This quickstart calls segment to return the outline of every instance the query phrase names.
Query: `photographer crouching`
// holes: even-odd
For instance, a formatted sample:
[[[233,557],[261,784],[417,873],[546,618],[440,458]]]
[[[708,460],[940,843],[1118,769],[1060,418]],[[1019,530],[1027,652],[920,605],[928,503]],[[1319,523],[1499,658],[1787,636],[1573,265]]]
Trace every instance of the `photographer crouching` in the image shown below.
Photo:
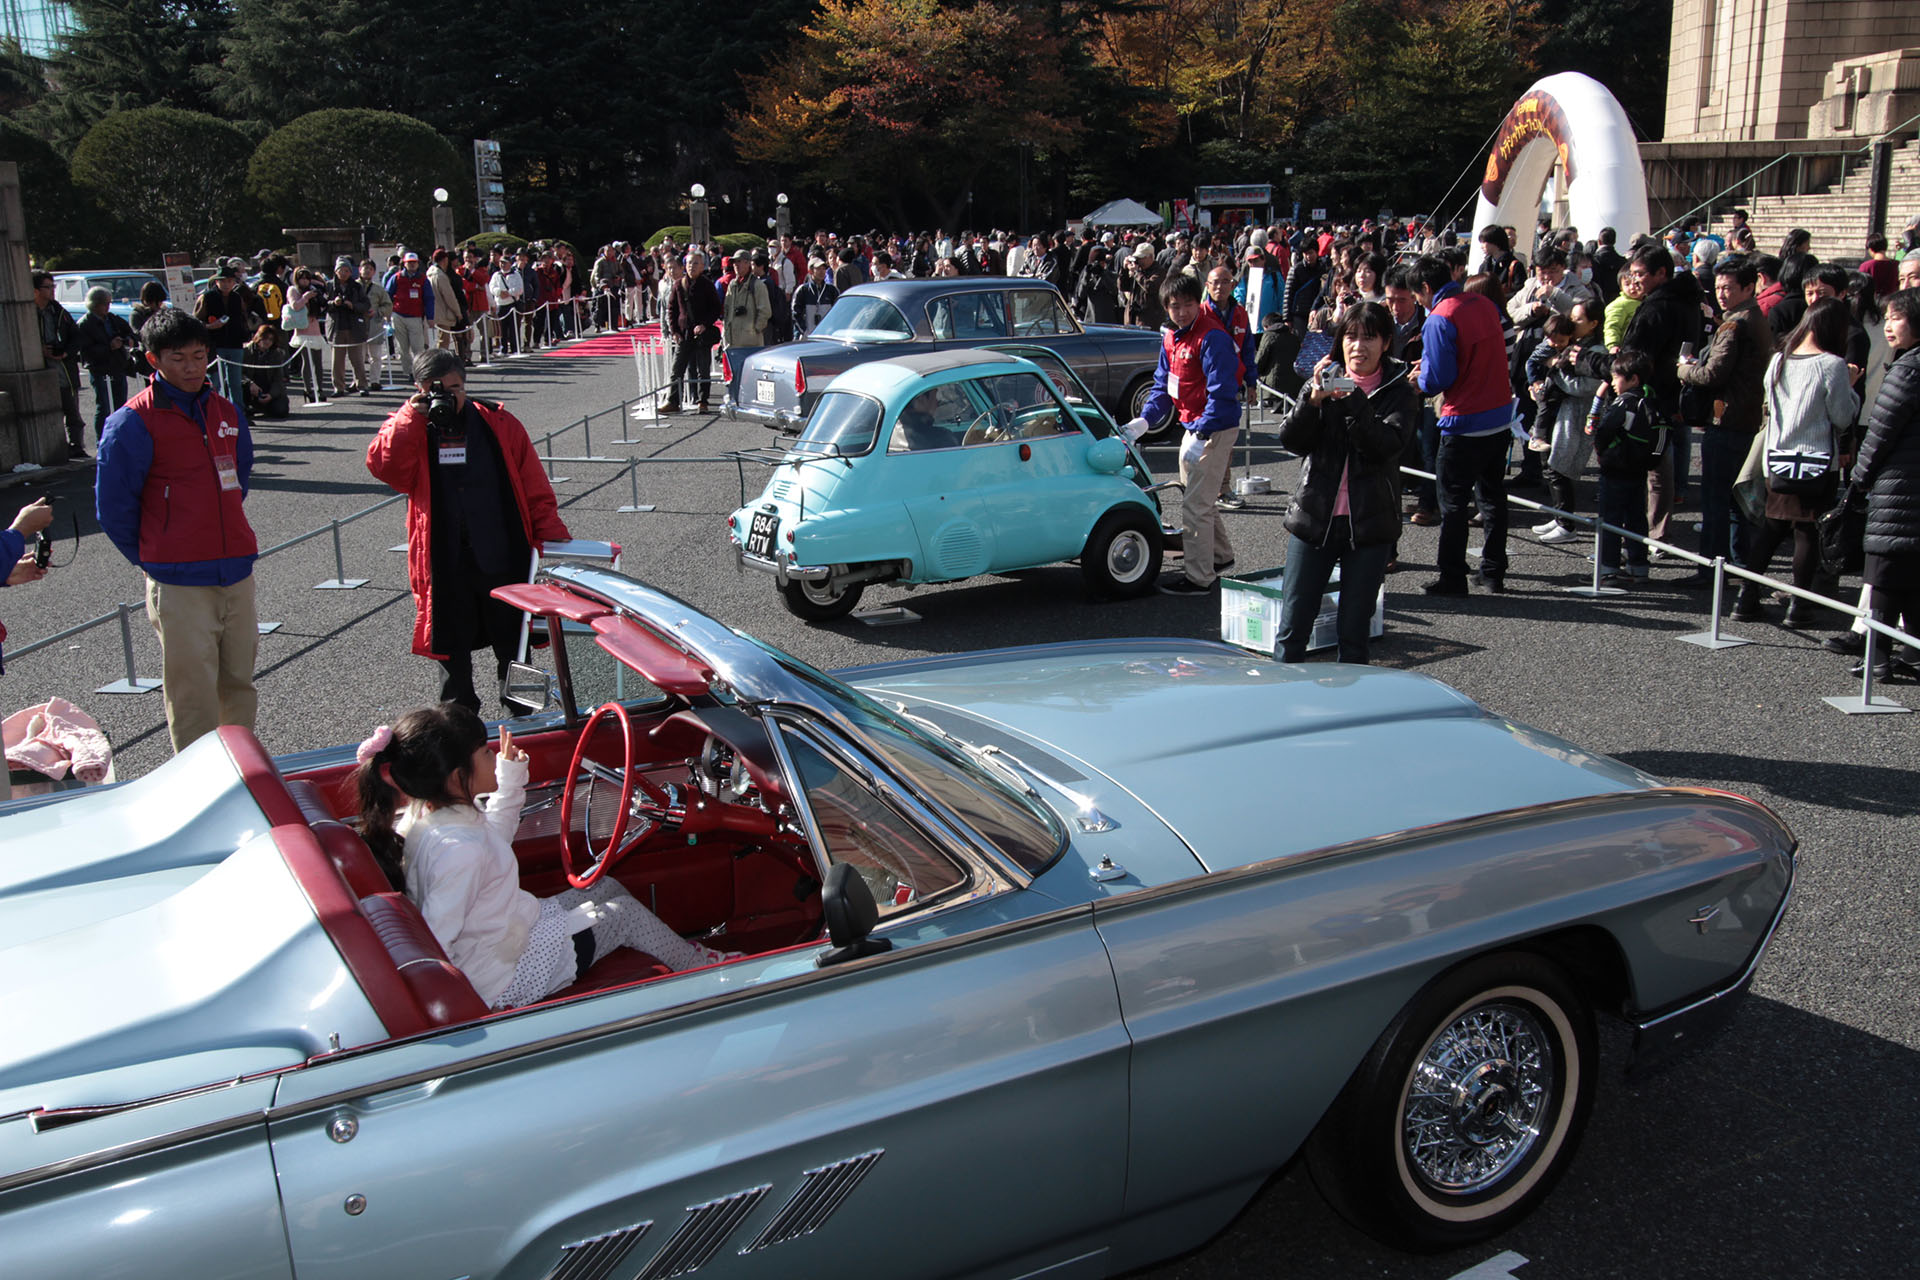
[[[533,547],[571,537],[558,514],[557,501],[524,426],[499,403],[485,404],[467,397],[460,360],[452,350],[435,350],[418,355],[411,366],[418,391],[384,423],[367,453],[371,475],[408,497],[408,575],[417,610],[412,652],[438,660],[446,674],[439,698],[479,710],[481,703],[473,681],[472,651],[491,647],[499,680],[517,650],[521,614],[491,597],[494,587],[527,580]]]

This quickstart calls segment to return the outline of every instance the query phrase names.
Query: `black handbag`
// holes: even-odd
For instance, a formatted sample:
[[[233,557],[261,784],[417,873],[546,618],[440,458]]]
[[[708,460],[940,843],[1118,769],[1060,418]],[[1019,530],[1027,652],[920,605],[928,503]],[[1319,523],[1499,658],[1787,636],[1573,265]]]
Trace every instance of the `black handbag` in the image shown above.
[[[1815,524],[1822,572],[1834,576],[1859,569],[1864,561],[1863,545],[1866,516],[1866,495],[1849,483],[1841,487],[1835,504],[1816,518]]]

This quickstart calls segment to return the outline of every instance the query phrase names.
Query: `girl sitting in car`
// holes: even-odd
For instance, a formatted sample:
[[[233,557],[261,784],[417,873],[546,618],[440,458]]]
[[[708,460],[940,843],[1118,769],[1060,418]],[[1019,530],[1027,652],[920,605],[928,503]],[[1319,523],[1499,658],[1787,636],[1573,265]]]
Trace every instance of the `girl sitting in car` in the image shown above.
[[[677,972],[734,958],[682,939],[609,876],[589,890],[573,889],[542,899],[522,890],[512,840],[518,825],[529,769],[527,754],[503,727],[497,757],[483,721],[469,708],[449,702],[408,713],[391,727],[383,725],[358,747],[355,781],[360,796],[364,838],[392,880],[403,885],[451,961],[460,968],[489,1007],[500,1010],[536,1002],[578,980],[595,958],[622,946],[645,952]]]

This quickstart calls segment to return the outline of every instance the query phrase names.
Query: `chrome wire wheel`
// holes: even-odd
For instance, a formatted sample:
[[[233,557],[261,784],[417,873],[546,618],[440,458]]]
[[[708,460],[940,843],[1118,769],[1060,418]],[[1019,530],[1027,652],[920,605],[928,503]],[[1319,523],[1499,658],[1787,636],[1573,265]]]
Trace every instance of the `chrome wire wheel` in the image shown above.
[[[1402,1154],[1410,1173],[1436,1192],[1449,1195],[1473,1195],[1494,1185],[1525,1162],[1536,1146],[1558,1090],[1558,1064],[1553,1042],[1534,1010],[1516,1003],[1500,1002],[1476,1006],[1441,1028],[1424,1048],[1411,1073],[1401,1112]]]

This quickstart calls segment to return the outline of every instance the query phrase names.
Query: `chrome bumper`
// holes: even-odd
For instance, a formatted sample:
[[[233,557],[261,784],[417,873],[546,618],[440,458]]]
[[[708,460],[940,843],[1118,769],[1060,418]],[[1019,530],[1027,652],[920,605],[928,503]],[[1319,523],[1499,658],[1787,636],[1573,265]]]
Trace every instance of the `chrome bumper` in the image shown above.
[[[784,410],[773,410],[741,405],[729,396],[722,404],[720,415],[728,421],[747,421],[788,433],[797,432],[805,420],[805,416]]]
[[[742,549],[737,549],[739,564],[773,576],[779,581],[798,580],[813,582],[824,581],[831,577],[832,571],[829,566],[798,566],[772,558],[751,554]]]

